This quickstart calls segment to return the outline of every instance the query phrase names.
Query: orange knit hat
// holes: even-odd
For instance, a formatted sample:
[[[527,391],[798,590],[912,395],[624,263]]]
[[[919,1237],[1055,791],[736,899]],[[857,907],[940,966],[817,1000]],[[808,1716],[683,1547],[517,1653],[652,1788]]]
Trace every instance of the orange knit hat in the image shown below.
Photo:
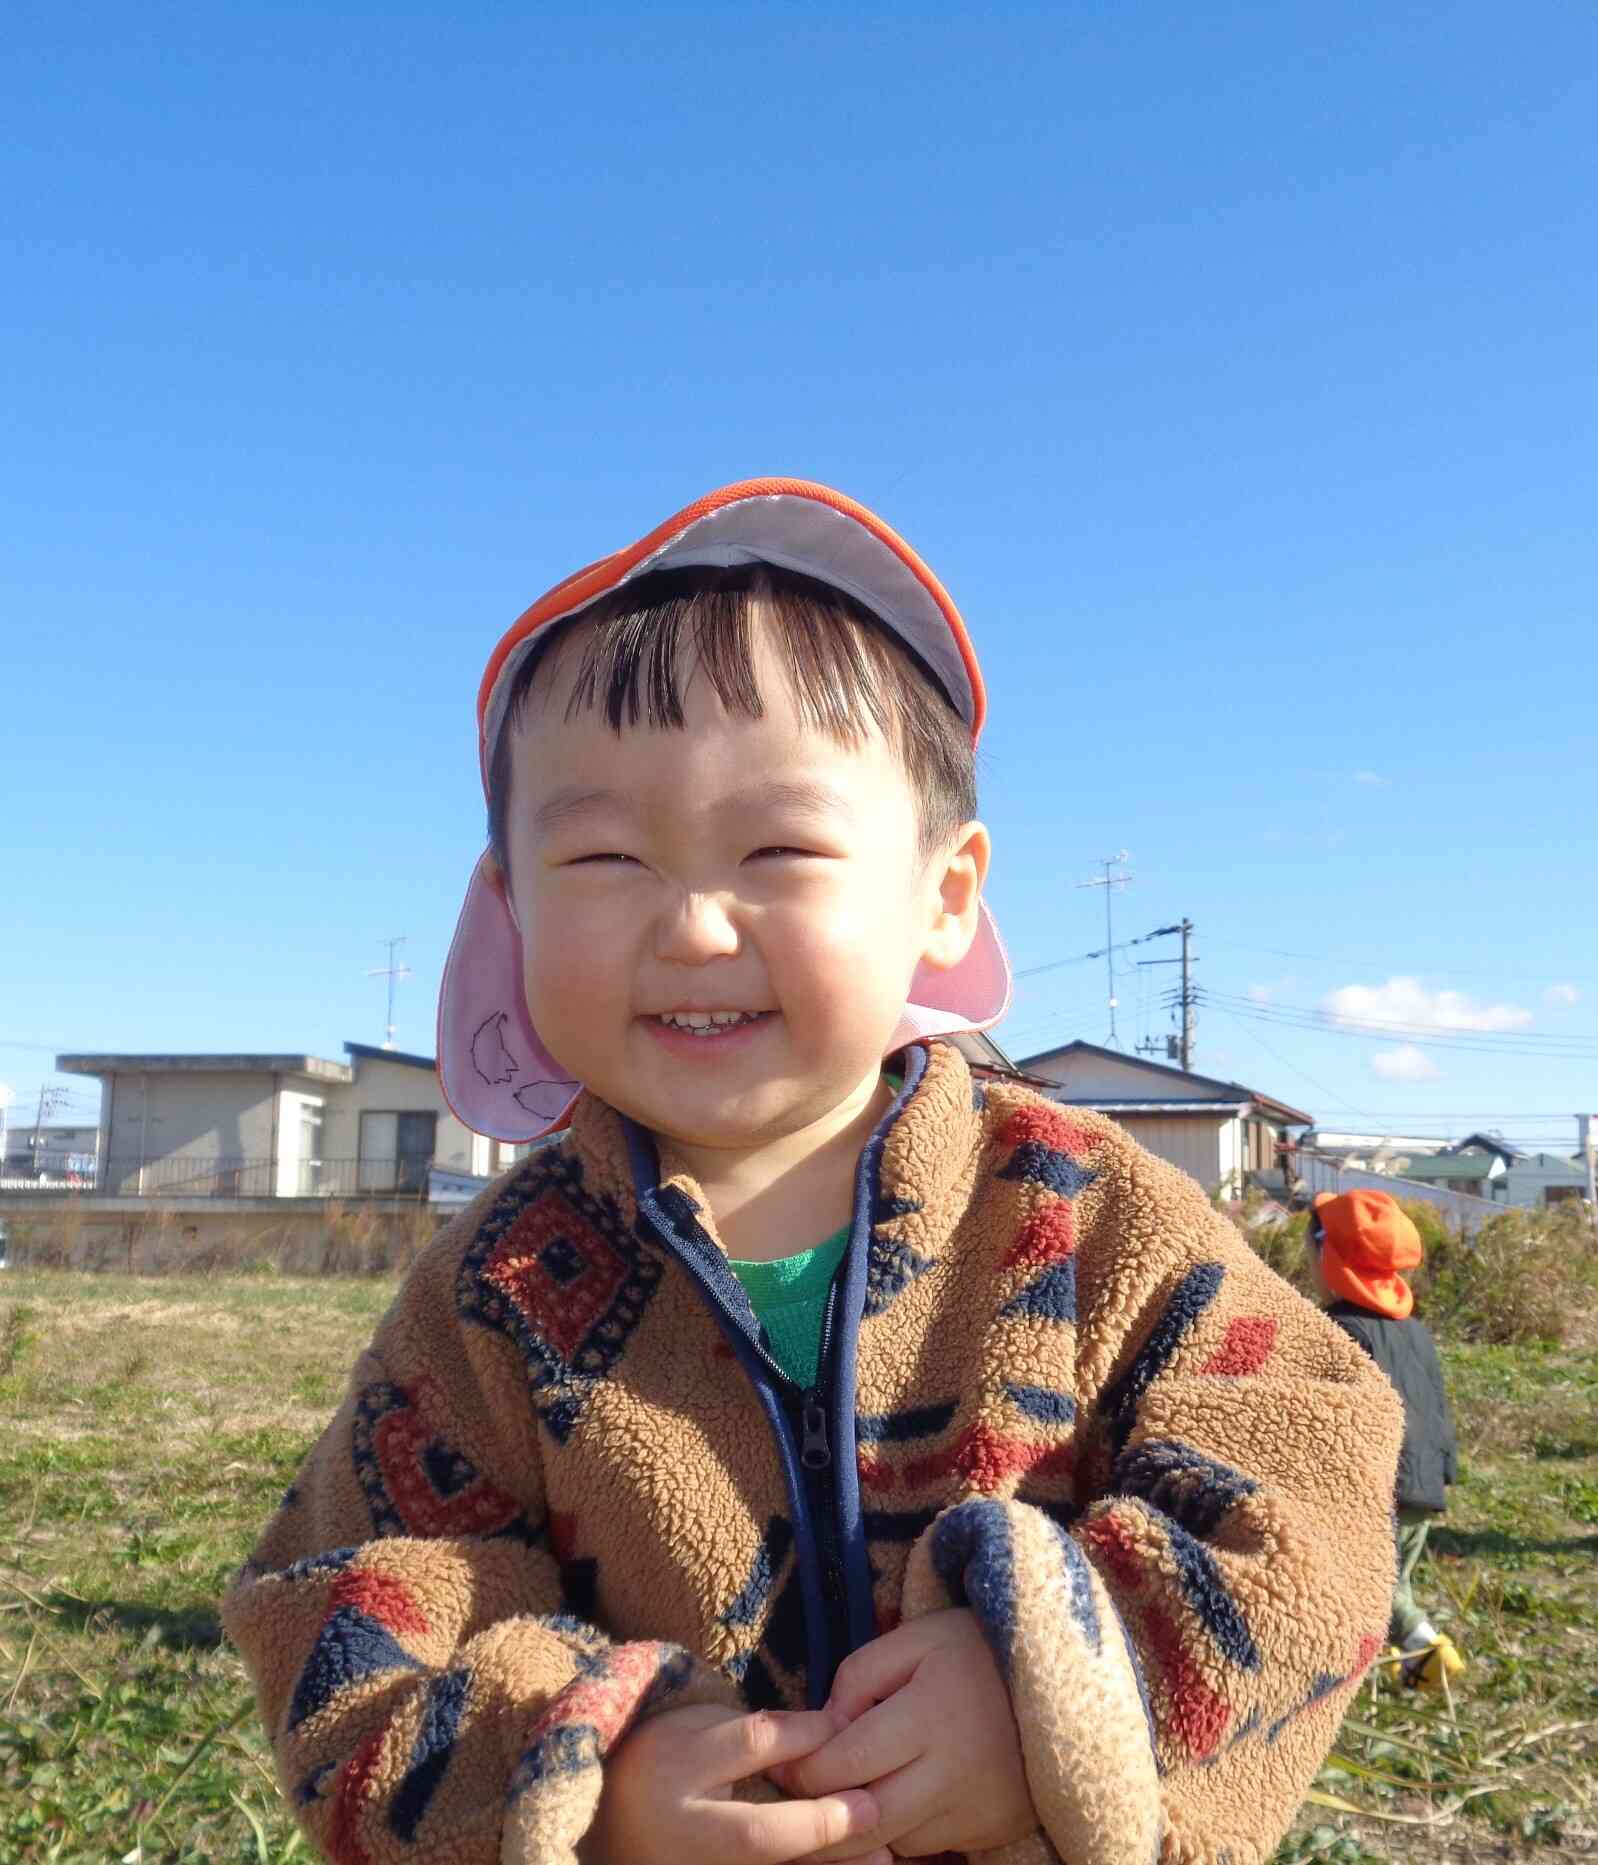
[[[1416,1226],[1389,1193],[1361,1188],[1337,1195],[1323,1192],[1314,1199],[1314,1209],[1322,1225],[1321,1268],[1324,1281],[1333,1294],[1393,1319],[1407,1319],[1414,1306],[1413,1292],[1400,1272],[1420,1265],[1424,1250]]]

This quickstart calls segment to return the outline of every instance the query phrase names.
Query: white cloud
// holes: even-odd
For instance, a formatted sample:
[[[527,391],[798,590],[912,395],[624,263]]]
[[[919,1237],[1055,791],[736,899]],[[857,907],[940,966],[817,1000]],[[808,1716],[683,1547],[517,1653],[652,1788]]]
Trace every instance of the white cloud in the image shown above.
[[[1464,993],[1447,990],[1429,992],[1414,977],[1396,976],[1379,986],[1348,985],[1332,992],[1323,1001],[1323,1007],[1339,1021],[1349,1025],[1403,1024],[1425,1029],[1501,1032],[1522,1029],[1533,1021],[1530,1010],[1508,1004],[1480,1005]]]
[[[1354,781],[1358,784],[1371,787],[1386,787],[1390,781],[1385,777],[1370,770],[1361,770],[1354,773]]]
[[[1549,987],[1544,993],[1544,1001],[1551,1006],[1572,1007],[1581,1000],[1581,991],[1572,984],[1560,983]]]
[[[1247,986],[1246,995],[1251,1002],[1263,1006],[1274,1004],[1284,997],[1292,997],[1299,989],[1298,979],[1291,975],[1287,975],[1272,981],[1251,983]]]
[[[1385,1080],[1412,1083],[1438,1079],[1440,1071],[1424,1053],[1413,1045],[1405,1045],[1393,1050],[1377,1052],[1369,1060],[1374,1073]]]

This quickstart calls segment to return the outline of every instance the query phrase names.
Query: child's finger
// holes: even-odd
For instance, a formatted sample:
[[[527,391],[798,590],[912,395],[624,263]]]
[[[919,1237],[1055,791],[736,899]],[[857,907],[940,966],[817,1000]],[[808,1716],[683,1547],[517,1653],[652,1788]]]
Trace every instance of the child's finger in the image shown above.
[[[731,1801],[701,1803],[703,1843],[694,1847],[695,1865],[781,1865],[852,1841],[856,1848],[868,1844],[877,1820],[877,1803],[870,1793],[857,1791],[810,1800],[788,1800],[759,1804]]]
[[[905,1686],[926,1653],[926,1640],[918,1631],[918,1622],[912,1622],[859,1647],[842,1662],[835,1676],[826,1710],[840,1726],[848,1723]]]
[[[694,1741],[692,1791],[700,1792],[723,1787],[809,1755],[833,1736],[835,1726],[824,1710],[790,1712],[762,1712],[730,1717],[704,1730]]]
[[[924,1713],[901,1693],[871,1707],[818,1750],[780,1768],[777,1779],[786,1792],[812,1796],[838,1792],[875,1783],[919,1758],[928,1744]]]

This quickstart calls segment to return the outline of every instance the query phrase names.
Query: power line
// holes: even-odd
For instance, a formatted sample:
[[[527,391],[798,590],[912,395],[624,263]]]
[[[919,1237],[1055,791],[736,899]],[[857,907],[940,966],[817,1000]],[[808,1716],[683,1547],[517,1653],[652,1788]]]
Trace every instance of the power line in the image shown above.
[[[1233,941],[1211,941],[1218,949],[1244,951],[1313,963],[1341,965],[1359,962],[1349,954],[1360,949],[1356,947],[1338,954],[1310,953]],[[1427,975],[1438,975],[1491,977],[1504,982],[1502,970],[1426,965],[1418,968]],[[1598,980],[1561,975],[1548,975],[1507,980],[1510,984],[1532,985],[1573,984],[1598,985]],[[1381,954],[1385,962],[1391,962],[1391,944],[1367,949]]]
[[[1493,1032],[1354,1016],[1286,1004],[1265,1004],[1224,992],[1202,991],[1201,1001],[1222,1013],[1291,1028],[1358,1038],[1399,1039],[1421,1046],[1499,1055],[1517,1055],[1547,1060],[1598,1061],[1598,1036],[1556,1037],[1524,1032]]]

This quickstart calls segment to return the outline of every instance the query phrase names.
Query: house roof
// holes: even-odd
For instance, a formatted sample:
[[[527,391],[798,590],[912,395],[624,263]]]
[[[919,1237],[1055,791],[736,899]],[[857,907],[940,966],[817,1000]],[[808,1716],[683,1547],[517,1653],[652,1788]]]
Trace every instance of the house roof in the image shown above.
[[[1097,1056],[1118,1062],[1147,1073],[1158,1080],[1175,1080],[1216,1090],[1218,1099],[1249,1101],[1284,1124],[1308,1126],[1313,1124],[1311,1116],[1276,1099],[1235,1082],[1221,1080],[1103,1047],[1079,1039],[1022,1059],[1018,1066],[1023,1072],[1035,1072],[1038,1064],[1071,1055]],[[1109,1101],[1083,1101],[1084,1105],[1112,1105]],[[1137,1105],[1136,1099],[1122,1104]]]
[[[192,1054],[63,1054],[55,1057],[56,1072],[98,1076],[131,1073],[238,1073],[293,1074],[347,1085],[354,1078],[347,1064],[305,1054],[237,1053]]]
[[[349,1042],[345,1042],[343,1046],[349,1056],[362,1060],[384,1061],[422,1069],[432,1073],[436,1066],[435,1058],[381,1047]]]
[[[1417,1158],[1406,1162],[1401,1176],[1419,1181],[1465,1181],[1480,1180],[1490,1176],[1492,1161],[1480,1155],[1443,1154]]]
[[[1179,1115],[1218,1117],[1243,1113],[1256,1103],[1250,1100],[1183,1099],[1175,1101],[1095,1097],[1074,1097],[1067,1099],[1056,1095],[1057,1104],[1113,1114]]]
[[[955,1033],[945,1039],[961,1052],[970,1064],[1006,1075],[1015,1075],[1019,1073],[1016,1065],[992,1036],[984,1031],[964,1031]]]
[[[1474,1132],[1445,1150],[1451,1153],[1462,1153],[1471,1148],[1479,1148],[1496,1154],[1509,1164],[1525,1156],[1501,1135],[1484,1132]]]

